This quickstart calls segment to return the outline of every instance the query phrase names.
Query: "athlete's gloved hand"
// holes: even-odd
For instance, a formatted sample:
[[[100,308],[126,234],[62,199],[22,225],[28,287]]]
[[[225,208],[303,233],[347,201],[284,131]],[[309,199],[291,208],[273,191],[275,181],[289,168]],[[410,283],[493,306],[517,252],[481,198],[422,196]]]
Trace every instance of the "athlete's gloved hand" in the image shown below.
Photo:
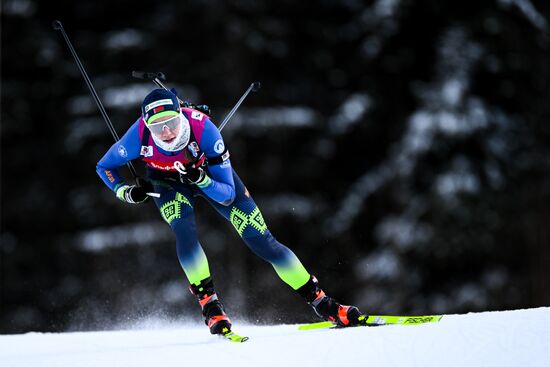
[[[155,192],[153,186],[148,180],[141,178],[137,178],[137,185],[122,185],[116,190],[116,194],[117,198],[125,202],[133,204],[137,204],[146,201],[148,197],[147,193]]]
[[[192,164],[185,165],[177,160],[173,165],[180,174],[180,180],[182,183],[195,184],[201,187],[208,185],[211,180],[201,166],[196,167]]]

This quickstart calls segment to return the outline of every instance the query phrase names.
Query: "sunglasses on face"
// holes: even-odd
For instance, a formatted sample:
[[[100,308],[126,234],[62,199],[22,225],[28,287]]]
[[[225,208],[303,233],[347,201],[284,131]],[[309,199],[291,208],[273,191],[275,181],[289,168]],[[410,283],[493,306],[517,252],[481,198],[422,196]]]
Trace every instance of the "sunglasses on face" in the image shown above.
[[[164,131],[165,127],[173,131],[177,129],[180,126],[181,122],[181,115],[177,115],[167,120],[151,123],[153,124],[146,124],[146,125],[152,133],[156,134],[157,135],[161,135]]]

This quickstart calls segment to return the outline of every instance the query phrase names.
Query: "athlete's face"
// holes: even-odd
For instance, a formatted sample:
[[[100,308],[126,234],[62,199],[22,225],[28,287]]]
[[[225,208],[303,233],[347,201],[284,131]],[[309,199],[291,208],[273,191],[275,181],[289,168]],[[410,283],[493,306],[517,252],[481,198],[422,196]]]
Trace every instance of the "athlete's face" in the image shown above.
[[[166,116],[158,119],[151,127],[151,131],[159,138],[164,142],[169,144],[174,141],[178,135],[180,131],[181,127],[181,123],[180,116]]]

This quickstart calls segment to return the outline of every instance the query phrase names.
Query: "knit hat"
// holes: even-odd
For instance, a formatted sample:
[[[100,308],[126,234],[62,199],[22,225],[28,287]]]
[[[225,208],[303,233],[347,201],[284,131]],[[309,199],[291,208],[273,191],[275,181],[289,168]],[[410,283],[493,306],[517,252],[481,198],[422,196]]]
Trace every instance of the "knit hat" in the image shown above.
[[[147,95],[143,101],[141,108],[143,118],[147,124],[152,123],[159,118],[165,116],[177,116],[180,112],[178,99],[174,93],[164,89],[155,89]]]

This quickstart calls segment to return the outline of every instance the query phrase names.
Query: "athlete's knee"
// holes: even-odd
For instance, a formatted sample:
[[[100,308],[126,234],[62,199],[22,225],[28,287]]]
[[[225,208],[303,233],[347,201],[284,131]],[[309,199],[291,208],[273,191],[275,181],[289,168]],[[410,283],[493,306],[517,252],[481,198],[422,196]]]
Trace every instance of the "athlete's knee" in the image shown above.
[[[254,203],[253,201],[241,201],[232,207],[228,218],[237,232],[242,238],[253,237],[265,234],[268,230],[267,226],[259,209]]]
[[[266,261],[271,263],[276,262],[280,259],[286,257],[286,253],[288,252],[288,248],[275,239],[275,238],[268,230],[265,233],[257,236],[243,237],[243,239],[249,248],[258,256]]]

